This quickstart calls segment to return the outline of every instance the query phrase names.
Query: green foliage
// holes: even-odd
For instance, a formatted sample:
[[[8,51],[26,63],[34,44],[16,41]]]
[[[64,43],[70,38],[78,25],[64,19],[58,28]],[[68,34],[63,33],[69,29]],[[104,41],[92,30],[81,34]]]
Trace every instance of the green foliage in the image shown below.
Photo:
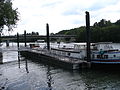
[[[120,25],[120,19],[115,22],[116,25]]]
[[[120,20],[118,20],[114,23],[111,23],[110,20],[106,21],[107,20],[103,19],[101,20],[99,21],[101,22],[96,22],[93,24],[94,25],[90,27],[91,33],[91,42],[120,42]],[[77,35],[76,40],[76,42],[85,42],[86,40],[86,28],[82,26],[83,27],[76,28],[69,30],[60,31],[60,32],[56,34],[74,35]]]
[[[12,3],[11,0],[1,0],[0,3],[0,31],[1,33],[5,26],[9,27],[8,28],[8,31],[11,31],[13,27],[15,27],[17,22],[19,19],[18,18],[18,14],[17,9],[13,9],[12,7]]]
[[[106,27],[112,25],[112,24],[110,20],[106,21],[107,20],[104,19],[100,20],[100,22],[95,22],[93,26],[96,27]]]

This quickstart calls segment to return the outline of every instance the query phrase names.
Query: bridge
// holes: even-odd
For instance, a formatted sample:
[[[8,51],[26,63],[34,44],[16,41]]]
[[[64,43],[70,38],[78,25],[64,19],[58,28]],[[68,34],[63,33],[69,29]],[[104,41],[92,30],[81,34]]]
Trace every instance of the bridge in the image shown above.
[[[53,38],[57,39],[62,38],[75,38],[77,36],[75,35],[50,35],[51,40]],[[26,39],[46,39],[46,35],[26,35]],[[9,36],[1,36],[1,39],[2,41],[11,40],[9,41],[13,40],[17,40],[17,35],[11,36],[13,35]],[[19,35],[19,39],[21,40],[24,39],[24,35]]]

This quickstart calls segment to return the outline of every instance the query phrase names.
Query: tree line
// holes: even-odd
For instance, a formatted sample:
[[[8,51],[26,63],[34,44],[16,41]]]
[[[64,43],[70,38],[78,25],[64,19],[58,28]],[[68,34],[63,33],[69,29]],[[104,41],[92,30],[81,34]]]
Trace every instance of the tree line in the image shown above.
[[[94,26],[90,26],[91,38],[91,42],[114,42],[119,43],[120,41],[120,19],[115,22],[116,23],[111,23],[111,22],[109,19],[108,21],[105,19],[103,19],[98,22],[96,22],[92,25]],[[82,26],[80,27],[68,30],[63,30],[55,34],[59,34],[72,35],[77,35],[76,40],[76,42],[85,42],[86,40],[86,27],[84,26]]]

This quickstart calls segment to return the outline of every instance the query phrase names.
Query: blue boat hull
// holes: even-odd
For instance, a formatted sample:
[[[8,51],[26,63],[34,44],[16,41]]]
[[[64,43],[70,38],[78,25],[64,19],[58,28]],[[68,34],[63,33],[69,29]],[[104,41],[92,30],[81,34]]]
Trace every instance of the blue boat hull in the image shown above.
[[[120,59],[92,59],[91,62],[92,63],[105,64],[120,64]]]

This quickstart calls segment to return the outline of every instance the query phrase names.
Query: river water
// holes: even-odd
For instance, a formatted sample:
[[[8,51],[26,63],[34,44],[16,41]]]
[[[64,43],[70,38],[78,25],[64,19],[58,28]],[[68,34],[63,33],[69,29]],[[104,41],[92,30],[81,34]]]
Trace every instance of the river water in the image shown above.
[[[26,72],[25,65],[25,60],[21,61],[21,66],[22,67],[18,68],[18,64],[17,59],[18,61],[17,55],[18,55],[17,51],[15,51],[17,47],[16,48],[16,44],[11,44],[9,48],[4,45],[2,46],[3,52],[3,59],[5,63],[4,64],[0,64],[0,90],[120,90],[120,71],[118,70],[112,71],[114,70],[106,70],[94,69],[74,71],[70,71],[55,67],[52,67],[48,65],[46,65],[28,60],[28,67],[29,73]],[[11,51],[12,50],[14,51]]]

